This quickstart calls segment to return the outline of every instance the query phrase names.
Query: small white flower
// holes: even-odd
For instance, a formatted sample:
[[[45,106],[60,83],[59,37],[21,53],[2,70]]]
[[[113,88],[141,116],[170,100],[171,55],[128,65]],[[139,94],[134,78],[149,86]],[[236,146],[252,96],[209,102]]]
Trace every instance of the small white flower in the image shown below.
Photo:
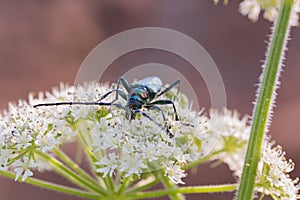
[[[148,158],[149,162],[155,161],[158,160],[161,154],[158,150],[157,152],[157,146],[155,144],[151,143],[148,144],[141,148],[143,151],[143,156],[147,158]]]
[[[293,9],[291,14],[290,21],[291,26],[297,26],[299,25],[299,21],[300,7],[300,0],[295,0]]]
[[[103,177],[107,176],[108,173],[111,178],[118,165],[119,165],[119,156],[118,156],[114,153],[110,153],[109,155],[108,153],[108,158],[106,157],[101,158],[98,162],[95,163],[95,165],[100,165],[105,167],[96,168],[96,172],[101,173],[103,173]]]
[[[298,26],[299,24],[299,14],[300,12],[291,12],[290,21],[290,25],[293,26]],[[300,1],[298,1],[299,2],[300,4]]]
[[[59,143],[55,137],[56,136],[52,133],[48,133],[46,134],[38,134],[35,140],[35,146],[36,144],[38,148],[39,147],[41,151],[45,153],[46,152],[56,147]]]
[[[292,180],[287,173],[291,172],[294,168],[294,163],[290,160],[287,161],[285,157],[285,153],[280,146],[272,147],[272,143],[264,142],[263,146],[263,150],[262,157],[260,161],[260,166],[266,166],[259,168],[259,177],[263,183],[261,187],[256,190],[267,193],[268,194],[272,193],[281,199],[299,199],[298,190],[300,189],[300,185],[298,182],[298,178]],[[270,184],[264,184],[264,180],[268,180]]]
[[[141,175],[143,169],[147,168],[147,167],[143,162],[143,158],[138,154],[136,154],[132,156],[128,154],[126,154],[124,158],[124,160],[123,158],[120,165],[121,165],[120,171],[122,172],[126,172],[127,174],[124,176],[126,177],[130,176],[134,174],[140,176],[140,173]]]
[[[23,162],[19,160],[13,163],[14,171],[16,174],[15,180],[18,180],[21,175],[23,174],[22,179],[20,179],[24,182],[28,177],[33,175],[32,170],[31,172],[30,168],[36,168],[37,164],[33,162],[33,160],[32,159],[28,160],[30,159],[26,156],[27,157],[23,157]]]
[[[245,16],[248,15],[249,19],[255,22],[256,20],[257,22],[260,12],[261,9],[259,3],[255,0],[245,0],[241,2],[239,6],[239,10],[241,13],[241,14]]]
[[[187,164],[188,159],[190,156],[190,155],[185,153],[181,151],[179,152],[174,156],[177,161],[177,163],[181,166],[183,166]]]
[[[257,21],[261,10],[264,11],[263,17],[268,20],[271,21],[275,21],[278,16],[279,8],[281,3],[282,2],[277,0],[275,1],[271,1],[251,0],[245,0],[240,3],[239,8],[240,13],[245,16],[248,15],[248,18],[253,21]],[[292,10],[290,20],[290,25],[293,26],[297,26],[299,23],[300,4],[300,0],[295,0],[293,9]]]
[[[169,161],[168,165],[165,170],[165,175],[169,177],[172,182],[176,184],[185,184],[181,179],[187,176],[188,175],[184,172],[185,171],[181,169],[180,166],[175,163],[173,162],[175,161]]]
[[[278,11],[275,7],[271,7],[271,8],[266,9],[263,16],[264,18],[270,21],[275,21],[275,19],[276,19],[278,15]]]
[[[247,123],[248,119],[248,116],[244,116],[241,120],[238,113],[234,111],[225,110],[224,112],[218,112],[212,111],[213,118],[212,119],[216,122],[222,122],[221,126],[213,126],[221,130],[213,130],[221,132],[221,136],[220,139],[214,148],[214,151],[222,151],[211,159],[217,159],[221,160],[225,163],[228,164],[229,168],[233,171],[235,176],[241,176],[243,169],[244,161],[246,153],[246,147],[248,139],[250,135],[250,127]]]
[[[16,147],[18,150],[25,149],[33,144],[31,143],[33,138],[31,137],[30,133],[23,131],[25,132],[23,132],[19,135],[18,135],[14,138],[16,138]]]
[[[294,168],[294,164],[292,161],[285,158],[285,153],[280,146],[272,148],[273,143],[269,143],[267,139],[263,142],[261,158],[258,165],[257,185],[261,187],[256,187],[255,190],[264,194],[276,196],[279,199],[299,199],[298,190],[300,189],[300,185],[298,182],[298,178],[292,180],[287,173],[291,172]],[[235,112],[226,111],[223,113],[214,113],[215,117],[222,119],[223,117],[223,125],[221,130],[222,134],[219,142],[215,147],[213,152],[220,152],[211,159],[218,159],[228,164],[229,167],[237,177],[241,177],[243,167],[246,153],[247,143],[250,133],[250,127],[247,123],[248,117],[246,116],[239,120],[239,115]]]

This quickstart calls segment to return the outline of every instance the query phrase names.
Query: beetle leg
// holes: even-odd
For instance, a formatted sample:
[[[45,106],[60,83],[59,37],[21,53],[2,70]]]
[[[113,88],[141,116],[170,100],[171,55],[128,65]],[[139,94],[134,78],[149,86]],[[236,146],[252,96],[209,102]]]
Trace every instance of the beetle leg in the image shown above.
[[[116,96],[115,99],[110,103],[112,103],[118,100],[118,95],[120,95],[126,102],[127,100],[127,96],[125,92],[121,90],[117,89],[113,89],[109,91],[103,95],[101,97],[98,101],[99,102],[101,101],[114,92],[116,92]]]
[[[165,122],[165,125],[163,126],[158,122],[152,118],[146,113],[140,110],[134,110],[133,112],[134,114],[139,113],[141,113],[141,115],[147,118],[154,123],[159,127],[166,131],[168,136],[171,138],[175,137],[174,136],[174,135],[170,130],[168,127],[164,114],[160,108],[159,107],[155,108],[153,106],[149,108],[152,109],[156,109],[160,111],[161,111],[163,117]]]
[[[123,91],[119,89],[121,84],[122,84],[128,94],[130,93],[130,87],[127,81],[122,77],[120,77],[117,82],[117,88],[110,91],[101,96],[102,97],[98,100],[99,102],[104,99],[111,94],[111,93],[116,92],[116,94],[115,99],[111,102],[114,102],[118,100],[118,96],[120,95],[125,101],[127,101],[128,95]]]
[[[120,77],[117,82],[117,89],[119,89],[119,85],[122,84],[127,92],[128,93],[130,93],[131,89],[130,90],[130,85],[128,83],[125,78],[121,77]]]
[[[154,110],[158,110],[161,114],[163,118],[164,122],[164,125],[167,131],[167,136],[168,134],[170,138],[174,137],[174,134],[170,131],[170,127],[169,126],[166,118],[164,113],[161,108],[155,105],[152,105],[148,107],[146,105],[145,108],[146,108]]]
[[[149,106],[150,107],[154,105],[167,105],[172,104],[175,115],[175,120],[178,121],[179,121],[179,119],[176,109],[174,102],[170,100],[158,100],[147,104],[145,107]]]
[[[117,86],[116,90],[119,90],[120,86],[121,83],[127,92],[128,95],[130,92],[130,88],[128,83],[125,78],[121,77],[120,77],[117,82]],[[127,95],[123,92],[123,97],[121,94],[121,93],[116,92],[115,100],[113,101],[117,101],[118,99],[118,95],[120,95],[123,99],[127,101]],[[124,95],[125,94],[125,97]]]

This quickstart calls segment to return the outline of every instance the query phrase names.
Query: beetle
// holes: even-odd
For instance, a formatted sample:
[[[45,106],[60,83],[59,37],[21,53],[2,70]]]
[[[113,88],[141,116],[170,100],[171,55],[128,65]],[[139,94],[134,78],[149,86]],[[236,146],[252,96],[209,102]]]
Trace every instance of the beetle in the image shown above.
[[[175,119],[177,122],[179,119],[176,108],[174,102],[168,99],[156,99],[166,93],[174,87],[179,84],[180,80],[173,81],[167,88],[163,89],[163,85],[161,80],[156,76],[150,76],[130,84],[127,82],[125,78],[121,77],[118,79],[116,88],[109,91],[100,97],[99,101],[93,102],[65,102],[47,103],[37,104],[33,106],[34,108],[42,106],[47,106],[70,105],[88,105],[111,106],[115,106],[125,110],[125,115],[126,119],[131,120],[136,118],[136,114],[139,113],[153,122],[160,127],[166,130],[167,134],[171,138],[175,136],[170,130],[164,113],[158,105],[172,105],[174,111]],[[160,112],[164,120],[164,124],[162,125],[155,120],[151,118],[148,114],[140,109],[145,108],[149,110],[156,110]],[[103,102],[103,100],[113,93],[115,93],[115,99],[110,102]],[[127,102],[125,106],[117,102],[119,96]],[[120,86],[121,84],[126,91],[121,90]]]

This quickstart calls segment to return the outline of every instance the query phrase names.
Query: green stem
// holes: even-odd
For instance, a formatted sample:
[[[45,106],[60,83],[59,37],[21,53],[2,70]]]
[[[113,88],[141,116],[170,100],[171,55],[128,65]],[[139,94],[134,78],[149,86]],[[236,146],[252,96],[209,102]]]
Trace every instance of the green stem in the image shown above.
[[[128,198],[129,197],[133,199],[139,199],[152,198],[169,195],[181,193],[179,194],[194,194],[207,193],[226,192],[231,192],[235,190],[237,186],[237,184],[225,184],[224,185],[220,185],[200,186],[193,186],[189,187],[173,188],[169,189],[152,191],[146,192],[140,192],[128,194]]]
[[[222,150],[215,151],[210,154],[208,154],[208,155],[197,160],[186,165],[181,168],[182,169],[186,171],[186,170],[196,167],[200,164],[205,162],[209,160],[214,156],[225,151],[224,149],[220,149]]]
[[[58,149],[53,149],[53,152],[66,164],[79,175],[86,179],[88,181],[96,187],[101,187],[92,177],[83,170],[66,155],[65,153]],[[102,188],[103,190],[104,192],[104,188]]]
[[[18,160],[27,154],[30,150],[30,148],[26,148],[25,151],[24,149],[22,153],[20,150],[21,153],[15,157],[10,160],[7,164],[7,166],[9,166],[17,160]]]
[[[282,63],[281,64],[282,60],[287,41],[287,37],[289,29],[289,23],[290,15],[292,8],[293,4],[293,0],[282,0],[278,18],[276,23],[274,31],[269,48],[268,54],[266,60],[262,80],[258,97],[257,102],[255,106],[254,114],[251,131],[246,158],[245,160],[243,172],[237,198],[239,200],[251,200],[252,198],[256,175],[257,168],[260,157],[261,147],[264,137],[266,130],[268,120],[270,117],[272,107],[272,103],[274,103],[276,86],[278,79]]]
[[[112,195],[113,194],[115,193],[114,183],[113,180],[111,176],[107,175],[104,179],[105,184],[106,182],[106,186]]]
[[[120,188],[118,190],[117,194],[120,194],[118,195],[123,194],[123,193],[127,188],[128,186],[128,182],[130,182],[130,177],[126,177],[126,179],[125,177],[121,185],[120,184]]]
[[[85,188],[91,191],[93,191],[103,195],[106,195],[106,191],[105,191],[101,188],[91,183],[87,180],[71,170],[62,164],[62,163],[55,159],[42,152],[38,151],[36,151],[36,155],[37,154],[44,159],[50,164],[54,171],[61,175],[72,182],[73,183],[83,188]]]
[[[83,134],[83,133],[80,128],[80,123],[83,123],[80,121],[78,122],[76,122],[75,125],[76,129],[78,133],[79,138],[87,154],[89,159],[88,160],[92,163],[90,163],[93,167],[94,165],[94,163],[98,160],[96,156],[95,156],[90,148],[90,143],[92,143],[87,141],[89,137],[88,138],[89,134]]]
[[[80,197],[91,199],[98,199],[102,197],[102,196],[96,193],[89,192],[61,185],[45,181],[34,178],[27,178],[25,182],[25,183],[43,188],[59,192]],[[13,179],[15,178],[15,174],[11,172],[5,171],[0,170],[0,175]]]
[[[80,123],[84,123],[80,121],[79,121],[75,123],[75,125],[78,135],[78,137],[85,150],[86,156],[87,154],[87,159],[89,162],[91,168],[91,172],[98,178],[99,185],[105,185],[107,189],[108,188],[109,188],[108,182],[96,173],[95,162],[97,162],[99,160],[93,152],[90,147],[92,142],[90,137],[90,133],[85,132],[87,133],[84,134],[81,130],[80,127]],[[89,139],[89,143],[88,141]]]
[[[158,184],[159,182],[160,184],[160,180],[156,178],[154,178],[154,180],[148,183],[140,185],[139,182],[127,191],[129,192],[127,193],[134,193],[148,189]]]
[[[164,186],[166,191],[169,190],[173,190],[177,191],[178,189],[177,185],[176,185],[173,183],[171,181],[168,177],[163,174],[163,172],[161,172],[161,180]],[[169,194],[168,194],[171,199],[174,200],[183,200],[185,199],[183,195],[177,192],[173,192]]]

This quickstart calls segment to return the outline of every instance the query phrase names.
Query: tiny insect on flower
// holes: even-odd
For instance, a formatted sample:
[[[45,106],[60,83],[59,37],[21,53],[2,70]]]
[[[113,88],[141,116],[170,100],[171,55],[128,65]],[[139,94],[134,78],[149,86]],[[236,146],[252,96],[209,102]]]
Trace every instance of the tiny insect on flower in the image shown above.
[[[126,92],[125,86],[120,85],[119,90],[127,94],[126,99],[120,97],[118,92],[113,92],[110,86],[93,82],[77,86],[69,86],[61,85],[59,89],[55,88],[52,92],[40,93],[37,98],[29,95],[29,102],[20,101],[18,105],[12,104],[6,114],[0,117],[0,129],[2,133],[0,137],[0,163],[2,169],[12,171],[18,175],[18,180],[25,180],[32,175],[36,169],[40,171],[49,170],[49,166],[44,165],[45,158],[39,156],[46,154],[56,157],[59,150],[63,145],[80,139],[93,157],[93,163],[95,171],[101,178],[112,178],[116,177],[125,178],[143,178],[155,171],[160,171],[164,175],[168,170],[168,177],[175,184],[181,183],[181,177],[185,176],[183,166],[200,158],[207,154],[207,149],[211,149],[210,140],[216,137],[214,132],[209,131],[209,120],[207,116],[191,110],[191,105],[186,96],[173,87],[171,91],[169,86],[156,86],[150,81],[146,81],[148,86],[157,92],[153,99],[146,102],[133,118],[127,115],[124,109],[128,103],[128,98],[135,95]],[[151,103],[164,100],[172,101],[177,109],[175,114],[174,109],[164,104],[157,104],[152,106],[160,106],[161,110],[144,107]],[[59,106],[54,108],[46,105],[50,102],[62,102],[57,105],[73,105],[69,102],[79,102],[76,106]],[[101,101],[111,102],[110,105],[99,106],[99,97],[109,93],[113,93]],[[130,87],[140,87],[140,82],[144,83],[145,79],[132,83]],[[173,161],[177,164],[167,169],[169,161]],[[166,127],[173,133],[174,137],[166,134]],[[138,95],[140,90],[130,89]],[[153,82],[161,84],[155,77]],[[120,98],[114,102],[115,94]],[[31,162],[25,162],[25,157],[29,158]],[[167,126],[162,115],[166,116]],[[164,91],[165,95],[157,96]],[[142,113],[143,111],[149,118],[145,117]],[[176,121],[177,113],[180,120]],[[40,105],[36,109],[33,105]],[[141,98],[149,95],[143,94]],[[35,162],[38,166],[30,164]],[[157,89],[161,87],[169,89]],[[96,102],[89,104],[84,102]],[[92,105],[86,107],[80,105]],[[128,106],[129,113],[132,111]],[[123,106],[114,106],[113,104]]]
[[[130,84],[122,77],[119,78],[117,82],[117,88],[113,89],[102,95],[98,101],[94,102],[65,102],[47,103],[37,104],[33,107],[47,106],[70,105],[89,105],[110,106],[114,106],[119,108],[125,110],[126,118],[130,121],[133,119],[135,119],[137,114],[140,114],[156,124],[158,126],[165,130],[167,134],[170,138],[175,137],[168,125],[167,119],[163,111],[158,105],[172,105],[174,110],[175,120],[179,122],[179,119],[175,105],[173,101],[167,99],[157,100],[157,98],[166,93],[179,84],[179,79],[170,84],[169,86],[162,90],[162,82],[156,75],[151,77],[147,77],[143,79]],[[155,110],[161,113],[164,123],[163,125],[159,123],[142,110],[143,107],[149,110]],[[101,102],[113,93],[115,93],[115,99],[110,102]],[[119,96],[127,102],[125,106],[117,102]],[[126,91],[119,89],[121,84]]]

